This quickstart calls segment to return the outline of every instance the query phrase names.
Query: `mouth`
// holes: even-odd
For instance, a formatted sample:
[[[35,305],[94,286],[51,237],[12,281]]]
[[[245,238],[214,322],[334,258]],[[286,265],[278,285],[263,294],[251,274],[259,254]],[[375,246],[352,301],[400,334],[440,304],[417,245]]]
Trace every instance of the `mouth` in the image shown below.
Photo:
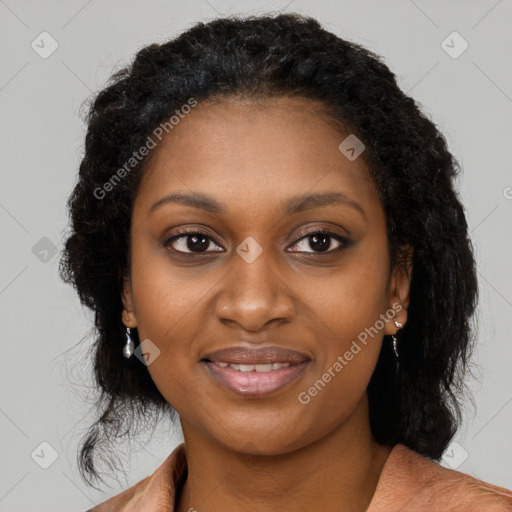
[[[253,372],[266,373],[278,370],[282,368],[288,367],[292,364],[289,362],[268,363],[252,364],[242,364],[230,363],[223,361],[216,361],[202,360],[204,361],[213,363],[217,365],[222,368],[228,367],[234,370],[241,372]]]
[[[200,361],[207,370],[207,374],[218,384],[236,394],[248,398],[266,397],[275,394],[289,386],[301,376],[311,362],[309,357],[299,352],[275,346],[263,347],[257,349],[240,346],[221,350],[212,353]]]
[[[218,384],[238,395],[248,398],[255,398],[267,396],[277,393],[290,385],[301,376],[311,361],[306,361],[299,363],[292,364],[288,363],[280,363],[257,365],[242,365],[212,362],[207,360],[203,362],[209,374]]]

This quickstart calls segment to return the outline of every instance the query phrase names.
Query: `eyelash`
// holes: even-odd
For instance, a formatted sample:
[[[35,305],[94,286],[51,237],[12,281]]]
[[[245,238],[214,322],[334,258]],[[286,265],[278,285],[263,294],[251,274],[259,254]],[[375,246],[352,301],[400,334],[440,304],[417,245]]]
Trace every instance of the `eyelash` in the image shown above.
[[[341,252],[349,245],[350,241],[345,237],[341,235],[337,232],[328,228],[321,229],[299,234],[300,238],[292,245],[295,245],[304,239],[317,235],[327,235],[341,243],[340,247],[323,252],[309,252],[299,251],[307,254],[322,255],[331,255],[336,252]],[[162,243],[162,247],[169,248],[178,254],[195,255],[207,254],[212,252],[212,251],[196,252],[188,252],[175,250],[171,248],[173,242],[181,238],[187,238],[188,236],[199,235],[211,240],[218,245],[212,237],[205,232],[198,229],[182,229],[177,229],[177,234],[167,239]],[[222,252],[220,251],[213,251],[214,252]]]

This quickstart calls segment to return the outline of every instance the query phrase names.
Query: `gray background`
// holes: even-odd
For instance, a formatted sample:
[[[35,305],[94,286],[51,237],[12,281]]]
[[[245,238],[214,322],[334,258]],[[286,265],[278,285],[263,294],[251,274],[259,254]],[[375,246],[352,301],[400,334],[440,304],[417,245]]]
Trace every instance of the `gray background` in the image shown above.
[[[223,14],[292,11],[313,15],[329,30],[378,52],[398,77],[401,88],[420,102],[448,139],[451,150],[463,165],[464,175],[459,184],[477,254],[482,293],[478,316],[479,340],[475,361],[481,369],[471,386],[475,394],[475,413],[470,409],[454,443],[445,454],[443,464],[505,488],[512,488],[512,395],[510,321],[512,312],[511,241],[512,189],[510,132],[512,117],[512,75],[509,62],[512,54],[512,2],[506,0],[456,1],[396,0],[387,2],[318,0],[254,1],[208,0],[124,2],[120,1],[78,0],[65,2],[0,0],[0,24],[2,65],[0,70],[1,154],[0,223],[2,242],[0,273],[0,307],[3,355],[0,377],[0,461],[0,512],[74,510],[82,512],[150,474],[182,439],[164,424],[151,442],[125,461],[129,479],[120,486],[113,480],[103,495],[84,485],[77,472],[75,460],[78,440],[91,419],[82,386],[91,384],[88,364],[83,364],[84,346],[73,348],[92,326],[92,315],[81,307],[73,289],[58,280],[58,256],[67,222],[65,201],[73,186],[83,149],[84,127],[77,110],[86,97],[103,86],[110,73],[131,60],[136,51],[151,41],[161,42],[190,27],[196,21],[205,21]],[[45,30],[58,42],[58,49],[45,60],[30,45]],[[470,46],[455,59],[444,50],[460,53],[461,41],[448,36],[456,30]],[[46,470],[39,465],[51,462],[52,449],[40,443],[50,443],[58,457]]]

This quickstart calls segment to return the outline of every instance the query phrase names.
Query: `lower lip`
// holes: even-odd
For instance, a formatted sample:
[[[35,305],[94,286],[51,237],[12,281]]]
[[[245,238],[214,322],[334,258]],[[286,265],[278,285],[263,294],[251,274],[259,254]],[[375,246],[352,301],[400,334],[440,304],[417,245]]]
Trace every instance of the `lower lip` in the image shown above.
[[[230,390],[245,397],[261,397],[270,395],[279,391],[297,379],[304,372],[310,361],[305,361],[301,363],[292,365],[268,372],[258,372],[254,371],[246,372],[241,372],[230,367],[222,367],[212,362],[208,361],[204,363],[209,372],[209,374],[221,384]]]

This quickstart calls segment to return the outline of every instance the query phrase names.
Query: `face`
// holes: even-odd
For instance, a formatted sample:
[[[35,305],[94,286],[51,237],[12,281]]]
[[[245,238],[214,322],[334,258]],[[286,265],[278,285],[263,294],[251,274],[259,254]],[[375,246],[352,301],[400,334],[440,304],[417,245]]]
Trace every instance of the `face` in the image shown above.
[[[124,324],[138,329],[140,340],[151,340],[147,350],[160,353],[146,367],[159,390],[180,415],[185,436],[192,431],[238,451],[251,442],[260,452],[275,454],[301,448],[340,428],[361,404],[378,358],[383,335],[397,332],[392,317],[405,325],[409,283],[404,271],[390,268],[384,213],[363,155],[351,161],[337,148],[350,133],[341,134],[312,100],[283,98],[256,104],[234,100],[199,104],[162,140],[145,172],[134,203],[131,230],[131,273],[124,286]],[[212,352],[233,347],[259,349],[270,347],[295,351],[291,364],[267,366],[286,357],[269,351],[257,368],[224,366],[229,355],[212,356]],[[247,354],[230,354],[234,361]]]

